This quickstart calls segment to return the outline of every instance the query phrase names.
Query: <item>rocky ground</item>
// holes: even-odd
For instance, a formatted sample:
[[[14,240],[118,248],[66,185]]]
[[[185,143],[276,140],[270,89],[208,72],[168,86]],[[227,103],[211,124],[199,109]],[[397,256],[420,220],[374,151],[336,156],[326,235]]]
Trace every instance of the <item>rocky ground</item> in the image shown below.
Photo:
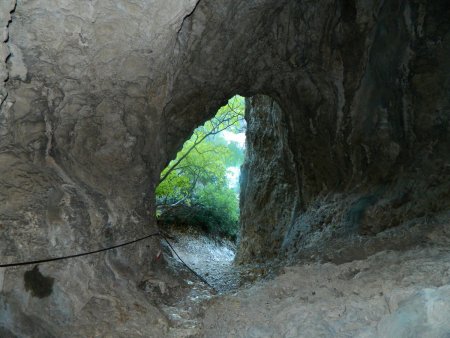
[[[156,301],[161,312],[165,314],[170,324],[167,335],[171,337],[198,337],[203,336],[203,318],[211,301],[243,289],[248,288],[258,280],[273,275],[276,268],[272,265],[254,264],[238,265],[234,264],[236,248],[235,243],[224,238],[212,237],[198,230],[177,228],[166,229],[170,246],[162,239],[162,244],[164,248],[164,259],[174,274],[181,278],[176,282],[171,278],[158,277],[144,281],[142,287],[150,297]],[[191,271],[177,258],[177,254],[197,275]]]
[[[257,266],[242,268],[235,267],[231,262],[232,252],[225,242],[219,242],[194,234],[178,234],[174,245],[179,254],[211,283],[220,289],[220,294],[216,294],[192,275],[186,274],[185,282],[191,286],[188,292],[161,309],[169,317],[171,325],[167,336],[176,337],[384,337],[450,337],[450,249],[446,246],[417,247],[407,251],[384,251],[365,259],[342,264],[304,262],[278,270],[278,276],[260,279],[249,287],[249,282],[270,269]],[[219,256],[229,249],[230,253],[227,260],[220,261]]]
[[[271,281],[260,283],[249,289],[227,296],[213,300],[205,313],[203,337],[396,337],[450,337],[450,252],[448,248],[436,248],[418,248],[405,252],[385,251],[363,260],[339,265],[329,263],[300,265],[286,268],[283,274]]]

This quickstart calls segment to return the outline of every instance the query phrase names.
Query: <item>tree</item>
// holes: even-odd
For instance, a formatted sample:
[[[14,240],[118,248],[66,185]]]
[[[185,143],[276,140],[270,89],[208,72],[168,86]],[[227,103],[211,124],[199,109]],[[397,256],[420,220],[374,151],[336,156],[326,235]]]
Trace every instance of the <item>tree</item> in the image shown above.
[[[200,145],[209,142],[205,142],[209,137],[211,142],[212,136],[216,135],[225,130],[229,130],[235,132],[240,132],[244,123],[244,106],[245,108],[244,98],[239,96],[235,96],[228,101],[227,105],[220,108],[215,117],[208,121],[202,126],[198,127],[194,132],[192,136],[184,145],[182,151],[179,152],[176,159],[170,163],[168,167],[162,172],[161,178],[159,183],[161,184],[174,170],[178,168],[183,161],[190,155],[193,150],[199,151]],[[208,151],[215,151],[214,146],[210,146],[210,150],[203,150],[203,152]]]
[[[196,129],[190,139],[186,141],[182,149],[177,155],[176,159],[170,162],[161,174],[160,184],[156,189],[158,217],[162,219],[185,223],[195,223],[211,231],[235,235],[237,230],[238,214],[238,198],[235,192],[227,186],[227,167],[239,161],[239,151],[229,144],[219,135],[222,131],[227,130],[237,133],[242,131],[245,125],[244,116],[244,98],[235,95],[224,107],[220,108],[215,117],[200,127]]]

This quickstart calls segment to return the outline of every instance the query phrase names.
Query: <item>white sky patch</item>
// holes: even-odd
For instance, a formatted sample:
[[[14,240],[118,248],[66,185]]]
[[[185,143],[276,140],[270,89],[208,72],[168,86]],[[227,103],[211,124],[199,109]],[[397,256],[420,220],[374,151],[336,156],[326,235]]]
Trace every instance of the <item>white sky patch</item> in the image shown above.
[[[245,149],[245,142],[246,136],[245,132],[240,133],[236,134],[227,130],[224,130],[219,134],[224,138],[228,144],[234,141],[240,149]],[[227,167],[227,172],[226,176],[228,181],[229,188],[234,189],[239,189],[240,167],[233,166],[231,167]]]
[[[227,170],[227,174],[228,184],[231,189],[235,188],[239,186],[240,168],[238,167],[228,167]]]
[[[222,132],[221,133],[221,134],[228,143],[232,142],[236,142],[239,146],[239,147],[244,148],[245,146],[245,133],[241,133],[237,134],[226,130]]]

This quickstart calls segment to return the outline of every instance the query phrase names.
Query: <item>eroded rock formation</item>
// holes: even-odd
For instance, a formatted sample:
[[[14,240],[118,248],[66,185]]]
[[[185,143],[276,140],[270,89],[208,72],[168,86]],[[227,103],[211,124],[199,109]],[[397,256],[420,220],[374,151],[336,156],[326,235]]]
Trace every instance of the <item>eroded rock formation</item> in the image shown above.
[[[310,8],[292,7],[289,15],[299,15],[295,22],[304,22],[311,34],[302,39],[301,24],[296,34],[304,60],[300,70],[293,68],[286,78],[298,74],[295,80],[272,84],[276,89],[264,91],[277,100],[281,109],[269,98],[256,97],[251,103],[250,113],[258,122],[249,125],[247,171],[243,181],[241,213],[242,229],[241,261],[260,260],[271,256],[306,257],[320,257],[327,260],[346,261],[364,257],[381,249],[402,248],[427,241],[449,241],[448,232],[450,177],[449,97],[448,90],[450,70],[449,23],[441,14],[450,12],[444,2],[372,2],[363,4],[344,1],[335,17],[322,15],[307,17]],[[275,173],[266,174],[272,166]]]
[[[288,132],[287,117],[276,102],[268,96],[258,95],[246,102],[246,114],[247,128],[246,137],[247,143],[245,161],[241,169],[240,206],[241,237],[239,243],[240,261],[262,260],[262,261],[279,256],[281,246],[290,225],[294,223],[298,215],[300,203],[300,187],[292,150],[288,141]]]
[[[292,257],[312,254],[335,257],[339,249],[351,247],[345,234],[370,235],[361,247],[387,229],[401,227],[414,241],[398,235],[393,243],[412,243],[430,231],[429,223],[421,221],[448,208],[449,192],[449,9],[446,1],[377,1],[327,0],[318,2],[289,0],[228,1],[128,0],[109,1],[33,0],[4,1],[0,2],[1,42],[0,75],[4,81],[0,90],[0,258],[3,263],[92,250],[155,231],[153,193],[160,171],[196,125],[210,117],[223,102],[237,92],[244,95],[267,94],[279,104],[279,110],[270,98],[254,98],[254,111],[276,123],[277,129],[262,134],[261,142],[274,142],[272,151],[280,149],[271,167],[279,172],[271,184],[272,175],[259,169],[269,159],[262,157],[262,164],[248,162],[249,184],[243,210],[249,210],[255,202],[264,204],[257,219],[262,220],[276,209],[262,234],[254,224],[245,224],[242,242],[259,232],[258,239],[242,248],[239,256],[244,260],[287,253]],[[154,258],[159,248],[156,240],[84,259],[0,271],[0,333],[22,336],[67,336],[68,331],[83,336],[114,332],[118,336],[161,336],[167,333],[169,322],[136,285],[160,268]],[[253,191],[260,171],[263,200]],[[252,142],[256,142],[264,121],[254,125]],[[33,280],[44,281],[45,290],[33,290]],[[253,144],[255,150],[268,148],[269,144]],[[407,222],[418,218],[419,226]],[[352,257],[348,251],[341,256]]]
[[[5,83],[8,96],[2,105],[0,116],[0,219],[1,236],[0,253],[2,263],[39,259],[94,250],[154,232],[152,201],[153,185],[165,160],[163,106],[169,100],[171,64],[179,30],[184,18],[195,7],[196,1],[112,1],[64,1],[18,1],[10,24],[7,45],[11,53],[6,66],[9,71],[9,80]],[[117,336],[146,336],[145,331],[159,337],[167,333],[168,321],[149,299],[143,297],[137,285],[158,268],[154,260],[159,246],[157,239],[150,239],[135,246],[65,262],[40,265],[34,281],[25,281],[28,272],[33,271],[33,267],[2,269],[0,278],[1,302],[0,326],[18,336],[60,337],[69,335],[90,336],[112,332]],[[43,281],[52,279],[52,289],[37,290]]]
[[[224,297],[210,306],[204,318],[204,331],[206,337],[285,337],[294,338],[324,337],[391,338],[445,337],[450,331],[450,304],[448,300],[450,296],[449,276],[450,256],[447,249],[428,248],[403,252],[387,251],[378,253],[365,260],[337,265],[330,263],[321,264],[317,263],[285,268],[285,272],[269,283],[257,285],[252,288]]]

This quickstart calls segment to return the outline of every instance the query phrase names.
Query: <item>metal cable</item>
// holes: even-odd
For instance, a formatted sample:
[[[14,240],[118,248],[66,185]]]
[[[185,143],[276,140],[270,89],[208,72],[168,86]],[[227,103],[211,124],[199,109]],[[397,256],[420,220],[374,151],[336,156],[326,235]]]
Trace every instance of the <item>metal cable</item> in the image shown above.
[[[161,235],[158,231],[157,233],[153,233],[143,237],[130,241],[109,247],[100,249],[93,251],[86,252],[75,254],[65,256],[49,258],[37,260],[20,262],[5,264],[0,264],[0,268],[29,265],[38,264],[48,262],[61,260],[78,257],[89,255],[113,249],[131,244],[144,240],[151,237]]]
[[[169,246],[174,253],[181,262],[183,264],[196,276],[204,283],[214,290],[216,293],[216,289],[204,278],[187,265],[183,260],[178,254],[175,250],[171,244],[164,235],[161,234],[161,236]]]
[[[74,258],[93,254],[110,250],[120,247],[126,246],[155,236],[160,236],[169,246],[176,256],[187,269],[196,276],[204,283],[215,291],[216,291],[214,287],[206,281],[207,280],[196,272],[186,263],[183,260],[175,250],[171,244],[168,240],[166,235],[158,231],[158,232],[150,234],[140,238],[130,241],[112,246],[92,251],[69,255],[36,260],[19,262],[4,264],[0,264],[0,268],[14,267],[19,266],[31,265]]]

